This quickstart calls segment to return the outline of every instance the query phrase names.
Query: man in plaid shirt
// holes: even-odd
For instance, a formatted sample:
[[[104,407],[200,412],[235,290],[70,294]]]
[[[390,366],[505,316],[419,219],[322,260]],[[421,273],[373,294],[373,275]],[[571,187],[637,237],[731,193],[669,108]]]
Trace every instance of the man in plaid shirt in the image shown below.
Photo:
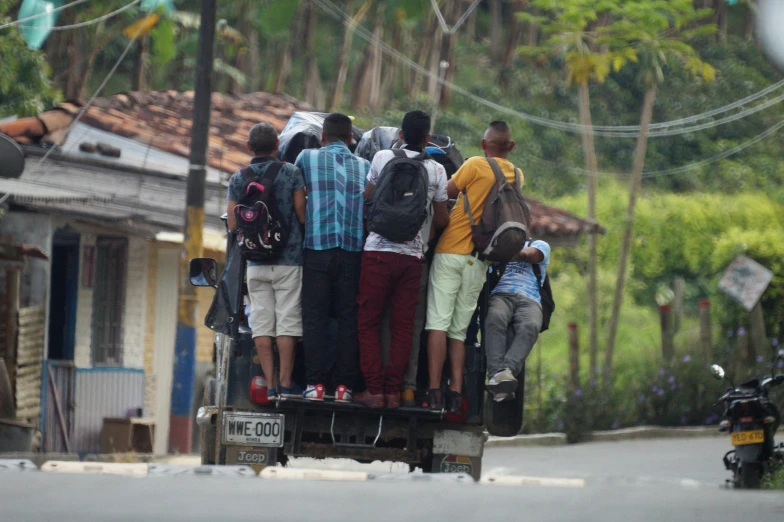
[[[371,163],[354,155],[348,147],[352,138],[352,123],[348,115],[333,113],[326,117],[323,126],[322,149],[304,149],[294,163],[303,172],[307,191],[306,226],[303,256],[303,289],[302,294],[303,336],[307,382],[304,398],[316,401],[323,401],[328,370],[327,354],[328,324],[330,309],[334,309],[337,319],[335,400],[349,403],[353,398],[352,391],[359,377],[357,322],[357,299],[362,251],[364,244],[364,192]]]

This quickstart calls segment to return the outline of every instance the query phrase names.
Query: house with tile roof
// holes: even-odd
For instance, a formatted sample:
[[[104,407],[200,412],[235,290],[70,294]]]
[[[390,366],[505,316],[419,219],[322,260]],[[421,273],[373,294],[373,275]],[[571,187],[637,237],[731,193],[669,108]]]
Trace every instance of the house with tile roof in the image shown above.
[[[0,197],[8,194],[6,219],[0,224],[0,234],[10,234],[15,241],[34,242],[50,259],[46,266],[24,276],[33,305],[43,306],[48,327],[44,333],[45,373],[50,371],[54,383],[47,390],[48,373],[42,387],[40,426],[46,451],[98,451],[103,418],[139,415],[156,420],[155,452],[166,452],[172,379],[172,364],[177,308],[178,277],[193,106],[193,92],[131,92],[96,100],[76,122],[83,105],[69,102],[31,118],[0,120],[0,132],[9,136],[25,151],[25,172],[17,179],[0,179]],[[219,218],[224,213],[228,176],[248,163],[251,157],[245,146],[249,129],[258,122],[266,121],[281,131],[294,111],[310,111],[310,107],[282,94],[254,93],[235,96],[215,93],[212,98],[205,211],[205,254],[223,261],[225,246],[224,226]],[[575,245],[584,234],[604,232],[599,225],[527,197],[531,209],[533,234],[557,246]],[[212,365],[213,331],[199,327],[197,365],[203,375]],[[76,405],[58,414],[54,405],[53,389]],[[206,311],[213,297],[210,289],[199,289],[200,310]]]

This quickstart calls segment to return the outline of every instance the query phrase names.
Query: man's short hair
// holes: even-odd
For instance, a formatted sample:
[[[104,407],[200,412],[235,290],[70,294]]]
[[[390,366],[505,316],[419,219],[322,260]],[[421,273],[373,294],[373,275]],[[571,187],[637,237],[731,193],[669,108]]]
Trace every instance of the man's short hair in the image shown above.
[[[276,148],[278,137],[277,131],[270,123],[262,122],[253,126],[249,132],[248,139],[249,146],[256,156],[272,153]]]
[[[423,146],[427,137],[430,132],[431,122],[430,116],[424,112],[419,110],[415,110],[409,112],[404,115],[401,126],[404,141],[408,144],[415,146]]]
[[[507,133],[511,134],[511,129],[505,121],[501,120],[494,120],[487,126],[497,132],[503,133]]]
[[[484,139],[493,147],[502,152],[508,151],[511,145],[512,141],[511,129],[505,121],[500,120],[496,120],[491,122],[485,132]]]
[[[350,144],[352,137],[352,133],[353,127],[351,119],[347,115],[340,113],[331,113],[324,119],[323,131],[328,141],[333,142],[339,140]]]

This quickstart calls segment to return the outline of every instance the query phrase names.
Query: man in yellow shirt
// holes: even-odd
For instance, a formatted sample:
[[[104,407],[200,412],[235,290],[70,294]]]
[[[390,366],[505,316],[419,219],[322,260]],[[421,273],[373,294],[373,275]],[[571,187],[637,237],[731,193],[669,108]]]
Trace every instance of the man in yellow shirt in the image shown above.
[[[465,358],[465,343],[466,332],[477,303],[478,297],[485,282],[488,263],[478,258],[473,243],[471,226],[462,201],[458,201],[451,212],[449,223],[437,245],[430,274],[427,307],[429,390],[424,407],[440,409],[445,405],[440,389],[442,371],[448,350],[450,362],[450,382],[446,398],[446,408],[451,413],[459,413],[462,406],[462,389]],[[506,159],[515,145],[508,125],[502,121],[492,121],[486,131],[482,143],[485,157],[473,157],[467,160],[448,182],[447,191],[450,199],[467,197],[476,223],[480,222],[486,197],[497,180],[486,157],[494,157],[509,183],[515,182],[515,166]]]

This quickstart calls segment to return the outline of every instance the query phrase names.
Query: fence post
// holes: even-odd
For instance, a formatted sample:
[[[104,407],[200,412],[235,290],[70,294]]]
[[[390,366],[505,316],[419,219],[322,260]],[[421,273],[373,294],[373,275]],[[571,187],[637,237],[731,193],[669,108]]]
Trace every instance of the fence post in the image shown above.
[[[674,297],[673,301],[674,309],[674,328],[673,330],[676,334],[680,329],[683,312],[684,298],[684,289],[685,283],[684,278],[679,276],[674,279]]]
[[[755,351],[757,355],[766,356],[770,346],[767,338],[763,311],[759,300],[750,313],[750,332],[751,340],[754,346]]]
[[[569,367],[570,383],[573,391],[578,390],[580,381],[579,376],[579,341],[577,325],[576,323],[568,323],[569,335]]]
[[[673,324],[672,309],[669,304],[659,306],[660,314],[660,318],[662,342],[662,357],[665,362],[670,362],[673,357]]]
[[[712,350],[712,341],[711,326],[710,311],[711,305],[708,299],[700,300],[698,305],[699,309],[700,340],[702,356],[705,362],[712,362],[713,355]]]

